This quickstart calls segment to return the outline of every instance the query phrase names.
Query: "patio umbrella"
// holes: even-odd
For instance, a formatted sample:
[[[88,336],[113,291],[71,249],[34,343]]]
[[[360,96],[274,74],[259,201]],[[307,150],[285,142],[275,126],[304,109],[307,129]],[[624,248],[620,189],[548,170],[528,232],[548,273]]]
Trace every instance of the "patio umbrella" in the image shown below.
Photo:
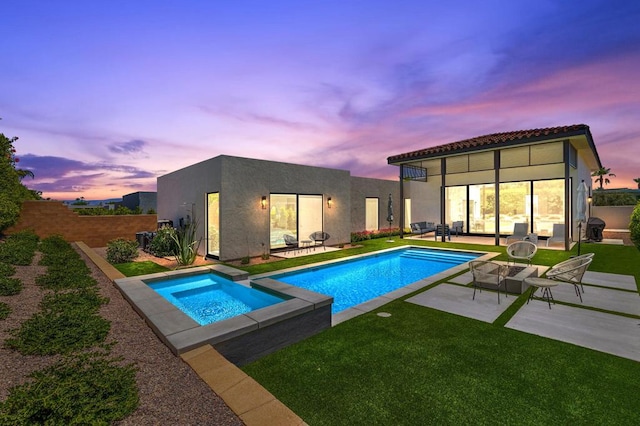
[[[577,189],[577,199],[576,206],[577,208],[576,219],[578,222],[579,233],[578,250],[578,256],[580,254],[582,223],[586,222],[587,202],[587,193],[588,189],[583,179]]]
[[[388,205],[388,211],[387,222],[389,222],[389,226],[390,228],[394,219],[393,212],[393,203],[391,194],[389,194]]]

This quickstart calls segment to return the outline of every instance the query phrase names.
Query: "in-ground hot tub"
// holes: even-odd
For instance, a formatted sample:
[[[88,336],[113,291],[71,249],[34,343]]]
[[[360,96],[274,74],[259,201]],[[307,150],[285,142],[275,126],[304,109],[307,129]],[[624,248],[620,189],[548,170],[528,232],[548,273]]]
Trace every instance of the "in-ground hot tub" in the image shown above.
[[[116,285],[135,310],[150,326],[162,341],[177,355],[209,343],[230,361],[237,365],[242,365],[331,327],[331,313],[332,297],[277,282],[261,284],[259,290],[234,281],[248,280],[248,276],[245,272],[220,264],[114,280]],[[151,287],[163,287],[167,281],[176,281],[183,285],[191,279],[197,281],[210,280],[214,282],[223,281],[230,293],[253,293],[256,298],[271,300],[263,307],[257,307],[227,318],[204,324],[209,320],[195,319]],[[212,291],[212,289],[196,288],[179,288],[175,291],[180,299],[190,298],[194,293]],[[212,287],[207,284],[200,287]]]

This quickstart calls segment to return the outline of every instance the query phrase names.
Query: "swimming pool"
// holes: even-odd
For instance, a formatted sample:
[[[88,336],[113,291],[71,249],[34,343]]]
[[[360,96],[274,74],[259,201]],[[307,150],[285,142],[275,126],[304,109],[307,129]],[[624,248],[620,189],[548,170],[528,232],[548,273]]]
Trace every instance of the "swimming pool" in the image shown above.
[[[165,279],[151,283],[148,285],[164,298],[193,319],[200,325],[206,325],[279,303],[286,300],[270,294],[241,285],[217,275],[210,273]]]
[[[338,313],[370,300],[455,267],[481,256],[485,253],[411,247],[364,256],[353,260],[346,260],[326,265],[318,266],[270,276],[270,278],[315,292],[333,296],[332,314]]]

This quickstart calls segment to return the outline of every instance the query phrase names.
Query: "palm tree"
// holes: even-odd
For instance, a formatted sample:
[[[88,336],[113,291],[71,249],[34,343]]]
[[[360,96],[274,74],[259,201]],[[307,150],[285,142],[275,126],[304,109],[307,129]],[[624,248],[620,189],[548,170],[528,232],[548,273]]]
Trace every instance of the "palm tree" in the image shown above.
[[[635,180],[633,181],[637,183],[638,187],[639,190],[640,188],[640,178],[636,178],[632,180]]]
[[[616,175],[612,173],[610,168],[600,167],[597,171],[593,172],[591,176],[596,177],[595,181],[599,183],[599,187],[598,189],[602,190],[603,188],[603,184],[610,184],[610,179],[609,181],[608,177],[616,177]]]

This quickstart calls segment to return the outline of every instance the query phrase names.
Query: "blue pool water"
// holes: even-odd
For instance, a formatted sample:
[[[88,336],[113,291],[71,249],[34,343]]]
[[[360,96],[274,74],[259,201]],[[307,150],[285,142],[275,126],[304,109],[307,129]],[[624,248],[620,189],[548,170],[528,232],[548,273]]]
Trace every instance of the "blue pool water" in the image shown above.
[[[201,325],[206,325],[285,301],[280,298],[255,289],[246,287],[211,273],[199,274],[151,282],[149,286],[167,300]]]
[[[408,248],[360,258],[273,276],[271,278],[316,292],[333,296],[334,300],[332,310],[334,314],[453,267],[477,258],[483,254],[435,249]]]

